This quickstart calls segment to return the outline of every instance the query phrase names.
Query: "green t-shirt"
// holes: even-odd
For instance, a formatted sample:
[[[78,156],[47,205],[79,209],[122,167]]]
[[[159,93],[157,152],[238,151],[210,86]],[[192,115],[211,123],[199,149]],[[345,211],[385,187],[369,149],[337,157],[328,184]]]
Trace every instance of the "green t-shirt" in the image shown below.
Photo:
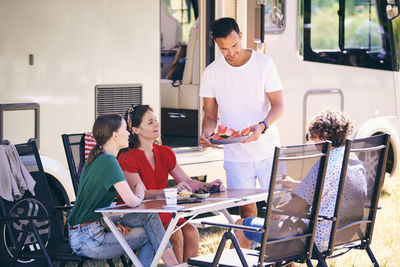
[[[118,194],[113,185],[121,181],[125,181],[126,180],[116,158],[110,154],[102,153],[88,166],[86,163],[83,169],[80,179],[77,196],[74,206],[71,213],[68,217],[67,221],[71,226],[93,221],[98,220],[102,217],[101,213],[96,213],[94,210],[105,207],[110,206],[112,202]]]

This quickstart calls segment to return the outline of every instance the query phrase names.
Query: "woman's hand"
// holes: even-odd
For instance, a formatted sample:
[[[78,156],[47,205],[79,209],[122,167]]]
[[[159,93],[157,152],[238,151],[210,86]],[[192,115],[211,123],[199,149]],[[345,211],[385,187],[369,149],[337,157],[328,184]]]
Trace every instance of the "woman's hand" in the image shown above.
[[[280,181],[275,182],[278,184],[282,184],[283,187],[288,188],[292,191],[295,191],[298,186],[300,183],[300,181],[294,179],[288,176],[285,177],[285,178]]]
[[[221,192],[225,191],[225,187],[222,181],[223,180],[218,179],[216,180],[215,180],[210,183],[206,183],[206,187],[209,188],[213,187],[214,186],[218,186],[220,192]]]
[[[284,216],[282,215],[275,214],[271,214],[271,219],[278,221],[282,219]]]
[[[187,190],[191,192],[192,192],[192,188],[187,182],[184,181],[180,182],[177,186],[178,192],[182,191],[183,190]]]
[[[132,229],[128,226],[126,226],[119,224],[118,223],[117,228],[123,235],[123,236],[127,236],[129,232]]]
[[[119,223],[118,221],[117,228],[124,236],[128,236],[127,235],[129,232],[131,228],[129,226],[125,226],[120,224]],[[104,222],[104,227],[106,231],[110,231],[110,229],[108,225]]]

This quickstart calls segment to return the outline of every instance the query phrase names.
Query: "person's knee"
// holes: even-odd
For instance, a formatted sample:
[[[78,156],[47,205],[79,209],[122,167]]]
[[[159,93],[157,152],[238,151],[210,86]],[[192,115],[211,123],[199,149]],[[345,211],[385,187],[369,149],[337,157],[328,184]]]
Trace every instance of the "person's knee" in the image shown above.
[[[245,219],[246,218],[242,218],[238,219],[235,223],[237,225],[243,225],[243,223]]]
[[[181,228],[171,235],[170,240],[171,245],[175,248],[174,249],[178,248],[182,248],[183,246],[183,240],[184,240],[182,231],[181,232]]]
[[[198,231],[196,227],[192,224],[188,223],[182,229],[183,234],[185,243],[188,241],[197,245],[200,239],[200,236]],[[195,243],[196,241],[197,243],[197,244]]]
[[[239,210],[240,210],[240,214],[241,218],[252,217],[258,216],[257,215],[257,205],[254,203],[246,205],[240,207]]]

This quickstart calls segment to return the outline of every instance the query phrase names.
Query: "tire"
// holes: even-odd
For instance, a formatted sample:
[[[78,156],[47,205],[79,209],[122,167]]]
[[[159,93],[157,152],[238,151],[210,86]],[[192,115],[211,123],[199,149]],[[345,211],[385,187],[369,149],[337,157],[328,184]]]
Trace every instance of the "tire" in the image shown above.
[[[67,237],[68,233],[66,227],[66,221],[67,213],[60,209],[56,211],[56,218],[63,232],[62,231],[62,235],[65,237]],[[66,204],[63,197],[62,196],[58,189],[51,186],[50,189],[51,194],[54,202],[54,206],[63,206]]]
[[[8,227],[13,227],[16,232],[21,235],[23,229],[26,222],[23,220],[20,221],[16,221],[12,223],[7,224],[3,221],[0,222],[0,266],[10,266],[12,262],[12,257],[13,249],[11,245],[12,244],[9,238],[8,231]],[[32,212],[37,212],[40,214],[46,214],[47,212],[42,203],[35,199],[28,198],[24,198],[15,202],[10,210],[9,214],[13,214],[15,211],[22,216],[27,214],[27,203],[34,203],[34,209],[37,208]],[[27,260],[18,260],[16,266],[21,267],[29,266],[36,267],[43,266],[47,265],[45,261],[33,259]],[[45,230],[50,228],[46,225],[46,221],[42,222],[34,222],[40,231]],[[28,236],[28,239],[35,238],[32,236]]]

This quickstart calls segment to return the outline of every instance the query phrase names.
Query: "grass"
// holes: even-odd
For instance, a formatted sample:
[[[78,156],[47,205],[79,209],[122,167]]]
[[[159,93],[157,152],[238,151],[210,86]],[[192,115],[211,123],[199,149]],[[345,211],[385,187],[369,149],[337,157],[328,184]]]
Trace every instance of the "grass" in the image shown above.
[[[375,226],[373,239],[371,247],[381,267],[396,267],[400,265],[400,235],[400,209],[396,208],[400,206],[400,177],[387,177],[385,181],[379,204],[382,208],[378,213]],[[367,267],[372,265],[368,256],[364,251],[353,250],[348,253],[335,259],[328,260],[328,267]],[[208,228],[205,230],[200,229],[201,238],[199,255],[215,253],[224,230],[213,228]],[[84,266],[92,266],[99,267],[108,266],[105,261],[98,261],[90,260],[85,262]],[[113,260],[116,266],[123,266],[118,258]],[[67,264],[67,266],[75,266],[72,264]],[[296,264],[296,266],[306,266],[304,265]],[[312,263],[316,266],[316,262]]]

